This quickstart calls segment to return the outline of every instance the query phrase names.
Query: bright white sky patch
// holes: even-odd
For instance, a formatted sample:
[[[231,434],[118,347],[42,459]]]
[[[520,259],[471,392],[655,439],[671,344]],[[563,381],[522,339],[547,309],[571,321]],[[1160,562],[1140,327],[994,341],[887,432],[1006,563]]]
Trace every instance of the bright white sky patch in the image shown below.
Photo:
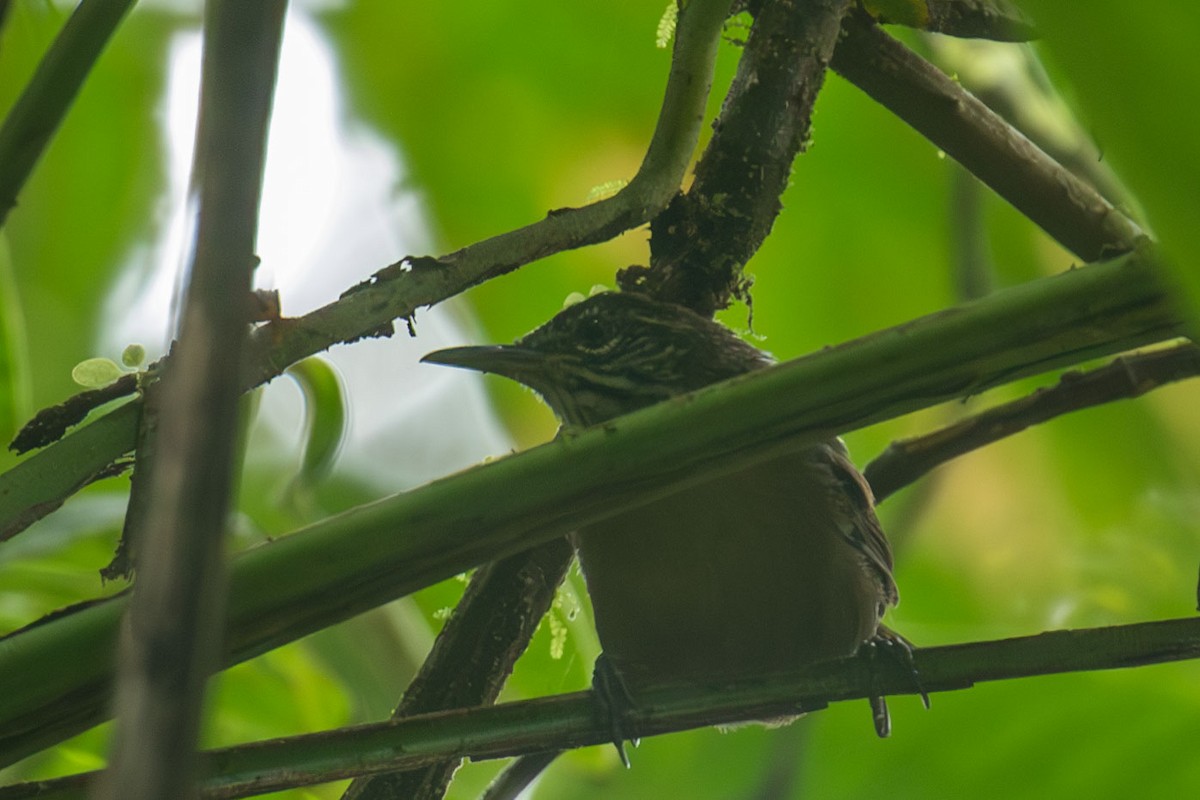
[[[433,249],[419,196],[401,185],[402,168],[392,147],[363,126],[346,120],[339,96],[335,55],[304,11],[291,10],[287,19],[271,125],[257,251],[262,260],[256,284],[280,290],[284,315],[295,316],[334,301],[342,291],[404,255],[430,253]],[[508,441],[495,423],[475,375],[416,363],[422,354],[467,338],[451,316],[438,308],[419,315],[417,340],[409,338],[402,323],[393,339],[361,342],[323,354],[340,370],[347,388],[351,429],[340,464],[388,490],[405,487],[451,471],[508,448]],[[177,278],[188,258],[189,219],[195,214],[186,204],[199,92],[201,41],[198,31],[180,35],[170,48],[167,87],[162,109],[168,188],[162,200],[160,238],[134,252],[108,299],[102,352],[119,352],[129,342],[145,343],[151,359],[163,352],[171,334]],[[286,441],[296,444],[300,421],[299,392],[282,379],[266,390],[258,419]]]

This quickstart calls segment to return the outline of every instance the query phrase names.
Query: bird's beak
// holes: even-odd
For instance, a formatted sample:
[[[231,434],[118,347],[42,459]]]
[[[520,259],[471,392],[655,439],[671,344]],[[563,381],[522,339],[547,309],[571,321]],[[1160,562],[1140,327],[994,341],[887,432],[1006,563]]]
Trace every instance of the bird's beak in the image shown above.
[[[522,382],[544,370],[546,360],[544,354],[516,345],[491,345],[448,348],[432,352],[422,357],[421,362],[458,367],[496,374]]]

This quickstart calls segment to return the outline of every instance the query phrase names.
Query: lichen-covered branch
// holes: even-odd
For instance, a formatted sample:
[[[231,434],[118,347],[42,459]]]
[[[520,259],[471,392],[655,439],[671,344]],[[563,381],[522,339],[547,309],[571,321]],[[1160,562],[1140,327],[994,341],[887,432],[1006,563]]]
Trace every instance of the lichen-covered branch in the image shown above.
[[[764,241],[781,209],[780,196],[789,183],[793,162],[807,144],[813,107],[841,29],[842,21],[851,5],[850,0],[781,0],[764,4],[758,12],[709,145],[696,168],[694,185],[651,222],[651,266],[625,269],[618,278],[623,287],[686,306],[706,316],[728,305],[732,297],[743,291],[742,268]]]

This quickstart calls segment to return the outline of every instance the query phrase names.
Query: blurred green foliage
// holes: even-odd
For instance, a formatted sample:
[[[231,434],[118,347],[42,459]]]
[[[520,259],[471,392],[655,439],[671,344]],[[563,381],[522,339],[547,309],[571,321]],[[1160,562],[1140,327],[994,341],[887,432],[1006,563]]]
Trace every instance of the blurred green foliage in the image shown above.
[[[1102,149],[1145,207],[1156,235],[1176,263],[1176,275],[1194,309],[1200,308],[1200,271],[1197,260],[1200,244],[1200,162],[1195,158],[1196,136],[1200,129],[1200,107],[1193,100],[1195,87],[1200,84],[1200,62],[1193,55],[1193,44],[1200,29],[1194,6],[1182,0],[1165,0],[1151,9],[1112,0],[1089,4],[1085,10],[1052,0],[1023,0],[1022,5],[1034,15],[1046,38],[1046,49],[1056,77],[1077,99],[1084,121],[1093,129]]]
[[[318,17],[339,60],[348,120],[381,133],[405,165],[405,186],[421,196],[439,253],[535,220],[553,208],[584,203],[592,187],[633,176],[652,130],[670,56],[653,44],[663,2],[415,4],[362,0],[323,5]],[[1194,386],[1185,384],[1130,402],[1074,415],[963,458],[883,506],[881,513],[899,547],[897,578],[905,598],[890,622],[921,645],[1187,615],[1194,610],[1200,519],[1200,426]],[[936,696],[928,713],[909,698],[894,701],[896,734],[888,742],[874,739],[865,704],[838,705],[782,730],[700,731],[645,741],[626,772],[607,748],[574,753],[551,768],[538,796],[567,798],[894,797],[1179,797],[1200,782],[1191,746],[1200,734],[1200,665],[1189,663],[1120,672],[1018,681]],[[73,392],[70,368],[94,352],[106,292],[137,249],[161,235],[162,143],[159,114],[170,38],[196,25],[196,17],[146,4],[125,21],[20,199],[5,231],[10,258],[0,262],[5,427],[15,411],[56,402]],[[819,98],[810,150],[798,160],[776,229],[747,270],[755,277],[752,340],[784,359],[954,304],[954,267],[948,237],[953,166],[925,141],[835,75]],[[1192,98],[1200,77],[1192,49],[1200,26],[1184,4],[1056,3],[1028,0],[1026,4],[1047,34],[1044,51],[1112,163],[1145,206],[1180,270],[1194,276],[1200,214],[1200,117]],[[231,670],[217,681],[207,740],[226,744],[384,717],[462,586],[452,581]],[[92,487],[26,535],[0,546],[0,627],[7,632],[60,605],[108,591],[95,576],[115,545],[128,480],[121,477]],[[568,293],[614,282],[615,269],[648,260],[645,229],[606,244],[559,255],[473,290],[467,295],[487,341],[509,341],[553,315]],[[297,467],[286,445],[258,433],[245,473],[236,541],[243,546],[370,498],[376,490],[336,471],[302,512],[281,506],[282,489]],[[570,631],[561,657],[551,657],[551,632],[544,624],[510,684],[512,698],[584,687],[596,649],[578,574],[556,617]],[[1066,269],[1073,259],[1000,201],[987,195],[983,213],[998,287]],[[0,40],[0,108],[7,108],[67,12],[49,3],[16,4]],[[497,381],[490,389],[516,441],[523,446],[552,436],[554,421],[531,394]],[[99,729],[4,773],[14,780],[96,767],[106,733]],[[850,446],[863,463],[895,437],[918,433],[965,410],[957,406],[920,413],[851,435]],[[464,767],[451,796],[476,795],[496,765]],[[716,112],[740,50],[725,45],[710,113]],[[735,306],[722,316],[735,329],[750,328],[749,309]],[[983,400],[1010,398],[1040,383],[1028,380]],[[336,786],[287,796],[337,797]],[[384,264],[356,264],[362,278]]]

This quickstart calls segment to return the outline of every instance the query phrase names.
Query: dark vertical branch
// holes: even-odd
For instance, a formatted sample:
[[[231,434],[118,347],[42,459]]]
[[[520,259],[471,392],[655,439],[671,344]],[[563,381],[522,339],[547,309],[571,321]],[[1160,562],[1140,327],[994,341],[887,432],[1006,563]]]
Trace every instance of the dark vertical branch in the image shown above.
[[[224,608],[223,534],[230,504],[237,422],[238,370],[246,333],[263,166],[285,6],[284,0],[247,3],[236,0],[211,0],[206,8],[203,76],[193,183],[200,196],[197,235],[176,355],[160,384],[149,389],[148,405],[158,407],[157,451],[144,483],[151,499],[138,519],[139,573],[122,636],[117,694],[118,732],[113,762],[97,796],[104,798],[181,798],[194,792],[195,752],[206,677],[220,664],[221,619]]]
[[[44,56],[34,74],[0,127],[0,227],[17,201],[17,196],[65,115],[112,34],[134,0],[82,0]],[[2,4],[6,14],[8,2]]]
[[[567,539],[561,538],[480,568],[474,575],[465,595],[439,636],[432,651],[393,714],[394,719],[434,711],[494,704],[507,678],[553,600],[555,592],[574,556]],[[414,771],[379,775],[355,781],[343,796],[348,800],[387,800],[391,798],[441,798],[461,760],[453,759]]]
[[[619,278],[623,288],[646,292],[660,299],[685,305],[707,316],[724,307],[743,289],[742,268],[767,237],[781,208],[780,196],[788,184],[794,159],[807,144],[812,112],[850,0],[780,0],[765,4],[754,20],[736,75],[709,144],[698,165],[692,188],[652,221],[652,267],[626,269]]]

